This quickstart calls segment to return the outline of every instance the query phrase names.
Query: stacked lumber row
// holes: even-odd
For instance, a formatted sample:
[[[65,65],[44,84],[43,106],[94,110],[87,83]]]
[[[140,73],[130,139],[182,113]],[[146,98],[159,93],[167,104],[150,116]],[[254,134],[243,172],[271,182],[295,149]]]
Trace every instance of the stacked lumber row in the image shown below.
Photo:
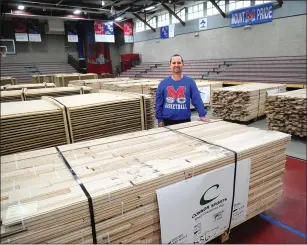
[[[102,84],[110,82],[116,82],[131,81],[135,79],[123,77],[117,77],[115,78],[110,78],[94,79],[80,80],[76,80],[70,81],[68,86],[86,86],[91,87],[93,92],[97,92],[102,89]]]
[[[212,98],[212,105],[213,115],[225,119],[245,122],[256,118],[261,116],[265,114],[265,102],[268,94],[282,92],[286,91],[286,86],[281,84],[252,83],[251,84],[247,84],[229,87],[220,88],[214,90]]]
[[[131,80],[120,82],[110,82],[102,84],[102,89],[115,91],[119,91],[135,93],[146,94],[150,94],[150,87],[155,86],[157,86],[159,84],[160,80],[150,79],[143,79],[141,80]]]
[[[115,93],[104,91],[100,93],[88,94],[87,95],[59,97],[57,101],[66,106],[68,113],[70,135],[71,133],[72,143],[76,142],[98,138],[146,129],[145,125],[146,123],[146,113],[143,113],[144,109],[142,102],[141,96],[121,93]],[[154,121],[149,117],[149,122]]]
[[[42,75],[32,75],[32,82],[35,83],[53,83],[53,76],[55,75],[51,74],[46,74]]]
[[[82,74],[78,73],[73,73],[71,74],[54,74],[53,78],[53,82],[55,83],[57,87],[68,87],[69,82],[75,80],[95,79],[99,78],[98,77],[98,75],[93,73]]]
[[[209,106],[211,104],[211,100],[213,92],[215,89],[220,88],[223,86],[223,83],[218,81],[213,81],[197,80],[196,83],[205,106]],[[156,100],[156,91],[158,86],[151,86],[149,89],[149,94],[152,96],[154,101]],[[195,107],[191,104],[190,108],[192,109]]]
[[[25,84],[13,85],[9,85],[1,86],[1,91],[2,91],[19,90],[23,88],[31,89],[44,88],[48,88],[55,87],[55,84],[53,83],[34,83],[32,84]]]
[[[223,121],[213,121],[210,123],[194,122],[171,126],[175,133],[166,128],[158,128],[100,139],[61,146],[60,150],[91,196],[93,203],[98,243],[161,243],[160,225],[156,190],[215,169],[234,163],[234,154],[220,147],[211,145],[179,133],[182,133],[215,143],[238,152],[238,160],[251,158],[251,169],[246,220],[260,213],[274,205],[282,193],[282,176],[285,169],[285,147],[290,141],[290,135],[279,132],[261,130]],[[73,243],[89,244],[93,242],[92,237],[87,199],[54,148],[1,157],[1,239],[2,243],[52,243],[56,244]],[[18,212],[18,208],[24,210],[22,217]],[[14,161],[17,156],[18,162]]]
[[[62,96],[66,96],[80,94],[86,94],[91,92],[91,88],[82,86],[83,87],[76,88],[78,87],[59,87],[49,88],[29,89],[29,90],[25,88],[20,90],[2,91],[0,94],[0,101],[3,102],[21,101],[30,100],[35,100],[39,99],[43,96],[53,96],[57,97]]]
[[[1,103],[1,140],[0,149],[1,155],[11,154],[17,152],[27,151],[35,149],[40,149],[63,144],[68,143],[67,141],[62,109],[47,101],[41,100],[35,100],[33,101],[11,102]]]
[[[16,85],[17,83],[17,82],[16,78],[10,77],[0,77],[0,84],[1,86],[10,85],[8,84],[12,85]]]
[[[36,100],[16,102],[1,103],[1,155],[10,154],[23,151],[38,149],[86,140],[104,137],[129,132],[153,128],[154,126],[154,114],[150,96],[145,97],[143,104],[142,96],[138,95],[120,93],[116,94],[109,92],[101,92],[102,93],[66,96],[54,98],[50,97],[42,97],[42,100]]]
[[[307,136],[307,110],[306,89],[299,89],[283,93],[273,94],[268,96],[266,103],[267,127],[270,130],[275,130],[291,134],[298,136],[303,137]]]

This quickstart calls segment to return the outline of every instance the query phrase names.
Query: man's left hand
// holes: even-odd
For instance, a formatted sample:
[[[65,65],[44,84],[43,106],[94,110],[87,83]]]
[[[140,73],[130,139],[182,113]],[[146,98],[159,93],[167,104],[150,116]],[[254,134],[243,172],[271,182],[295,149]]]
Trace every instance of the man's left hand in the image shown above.
[[[199,120],[200,121],[206,122],[210,122],[210,119],[204,117],[200,117]]]

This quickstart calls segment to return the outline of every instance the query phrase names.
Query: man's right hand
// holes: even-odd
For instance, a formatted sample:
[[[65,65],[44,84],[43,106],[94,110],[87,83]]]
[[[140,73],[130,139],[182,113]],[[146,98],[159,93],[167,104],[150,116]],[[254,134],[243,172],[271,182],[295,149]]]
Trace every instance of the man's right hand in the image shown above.
[[[164,127],[164,122],[159,122],[158,125],[158,127]]]

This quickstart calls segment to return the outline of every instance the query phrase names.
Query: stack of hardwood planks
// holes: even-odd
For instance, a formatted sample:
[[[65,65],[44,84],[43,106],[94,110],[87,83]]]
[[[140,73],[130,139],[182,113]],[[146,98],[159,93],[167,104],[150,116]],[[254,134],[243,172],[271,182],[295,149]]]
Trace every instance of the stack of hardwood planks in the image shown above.
[[[75,95],[60,97],[49,97],[43,96],[41,100],[1,103],[1,124],[3,128],[1,131],[1,138],[4,134],[3,144],[1,144],[2,154],[14,153],[26,150],[31,150],[44,148],[60,144],[63,131],[66,135],[67,143],[71,143],[134,131],[149,129],[154,127],[154,113],[150,96],[141,95],[108,91],[100,91],[102,93]],[[57,138],[56,131],[60,132],[58,141],[53,140],[53,137]],[[54,124],[52,124],[51,115],[54,120]],[[44,147],[43,141],[47,141]],[[56,109],[54,112],[49,108]],[[48,138],[51,133],[52,137]]]
[[[33,75],[32,78],[32,82],[35,83],[53,83],[53,76],[55,75],[51,74],[44,74],[42,75]]]
[[[148,115],[144,109],[145,105],[142,101],[142,96],[120,93],[114,93],[110,91],[102,91],[99,93],[61,97],[57,98],[58,102],[66,107],[68,112],[70,135],[71,133],[72,142],[76,142],[93,139],[129,132],[146,129],[146,116]],[[147,118],[149,122],[154,121]],[[53,100],[49,100],[55,103],[58,103]]]
[[[252,84],[247,84],[229,87],[220,88],[213,91],[212,101],[212,105],[213,115],[225,119],[246,122],[264,115],[265,113],[265,102],[268,94],[272,94],[285,91],[287,86],[280,84],[254,83],[250,83]]]
[[[63,119],[63,113],[60,108],[47,101],[41,100],[35,100],[33,101],[9,102],[5,103],[1,103],[1,155],[11,154],[12,153],[50,147],[67,143],[64,120]]]
[[[282,193],[282,177],[285,167],[285,148],[290,140],[290,136],[281,132],[261,130],[223,121],[212,121],[211,123],[193,122],[169,127],[174,131],[167,128],[160,128],[67,145],[58,148],[91,197],[93,203],[95,226],[98,243],[160,243],[160,223],[156,193],[158,189],[224,166],[234,163],[234,154],[226,149],[201,142],[198,138],[232,149],[238,153],[238,160],[251,158],[251,169],[246,220],[260,213],[274,205]],[[88,200],[55,148],[42,150],[1,157],[1,243],[51,243],[58,244],[71,243],[88,244],[93,243]]]
[[[54,74],[53,78],[53,82],[55,83],[57,87],[67,87],[70,81],[76,80],[93,79],[97,79],[98,77],[98,75],[93,73],[82,74],[78,73],[74,73],[70,74]]]
[[[102,84],[112,82],[120,82],[134,80],[131,78],[121,77],[118,77],[114,78],[110,78],[94,79],[80,80],[76,80],[70,81],[68,86],[86,86],[91,87],[93,92],[97,92],[102,89]]]
[[[144,79],[140,80],[131,80],[120,82],[112,82],[104,83],[100,86],[102,86],[102,89],[116,91],[121,91],[135,93],[146,94],[150,94],[150,89],[152,86],[156,86],[158,85],[160,81],[159,80],[151,79]]]
[[[0,77],[0,85],[3,86],[11,84],[12,85],[16,85],[17,83],[17,82],[16,78],[10,77]]]
[[[53,83],[35,83],[33,84],[23,84],[13,85],[9,85],[1,86],[1,91],[18,90],[22,89],[23,88],[31,89],[44,88],[50,88],[55,87],[55,84]]]
[[[43,96],[55,96],[57,97],[62,96],[66,96],[80,94],[86,94],[91,92],[91,88],[83,86],[79,87],[60,87],[48,88],[30,89],[24,88],[20,90],[2,91],[0,95],[1,102],[21,101],[30,100],[34,100],[39,99]]]
[[[23,89],[19,90],[15,90],[3,91],[0,92],[0,101],[1,103],[5,102],[22,101],[24,100],[23,93]]]
[[[292,91],[281,93],[269,95],[266,102],[267,128],[271,130],[275,130],[303,137],[307,137],[307,110],[306,89],[299,89]]]
[[[25,98],[25,100],[34,100],[39,99],[43,96],[50,96],[54,97],[67,96],[82,94],[87,94],[91,92],[91,88],[90,87],[82,86],[78,88],[76,87],[62,87],[48,88],[34,89],[28,90],[24,90]]]

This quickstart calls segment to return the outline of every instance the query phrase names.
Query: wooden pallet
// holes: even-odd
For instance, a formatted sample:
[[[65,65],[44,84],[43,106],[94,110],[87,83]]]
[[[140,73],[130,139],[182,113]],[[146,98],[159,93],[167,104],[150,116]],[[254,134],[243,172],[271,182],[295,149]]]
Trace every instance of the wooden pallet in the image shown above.
[[[261,130],[222,121],[214,121],[210,123],[194,122],[176,125],[166,128],[158,128],[61,146],[59,149],[90,195],[93,203],[98,243],[161,243],[158,206],[156,196],[157,189],[227,165],[234,162],[234,154],[225,149],[202,142],[198,139],[205,140],[235,150],[238,154],[238,160],[251,158],[251,169],[246,220],[262,212],[276,203],[282,192],[282,176],[285,169],[285,148],[290,141],[290,135],[278,132]],[[1,156],[1,218],[2,222],[1,237],[2,243],[80,243],[89,244],[93,242],[89,211],[88,200],[66,166],[55,148],[11,155]]]
[[[0,86],[12,85],[16,85],[17,83],[17,82],[16,78],[10,77],[0,77]]]
[[[264,108],[266,99],[268,94],[272,93],[276,93],[286,90],[286,86],[281,84],[277,84],[251,83],[252,84],[247,84],[229,87],[220,88],[214,90],[212,98],[212,107],[213,115],[217,117],[225,119],[238,121],[243,122],[247,122],[251,120],[262,116],[266,113]]]
[[[271,130],[275,130],[291,134],[302,137],[307,137],[307,109],[306,89],[300,89],[287,92],[269,95],[266,102],[266,109],[265,109],[267,116],[267,128]]]
[[[6,91],[17,90],[21,90],[23,88],[31,89],[46,88],[50,88],[55,87],[55,84],[53,83],[33,83],[31,84],[26,84],[10,85],[1,86],[1,91]]]
[[[54,74],[53,78],[53,82],[55,83],[57,87],[68,87],[69,82],[75,80],[95,79],[99,78],[98,77],[98,75],[93,73],[82,74],[80,73],[73,73],[71,74]]]
[[[32,82],[35,83],[53,83],[54,77],[54,75],[52,74],[45,74],[41,75],[32,75]]]

